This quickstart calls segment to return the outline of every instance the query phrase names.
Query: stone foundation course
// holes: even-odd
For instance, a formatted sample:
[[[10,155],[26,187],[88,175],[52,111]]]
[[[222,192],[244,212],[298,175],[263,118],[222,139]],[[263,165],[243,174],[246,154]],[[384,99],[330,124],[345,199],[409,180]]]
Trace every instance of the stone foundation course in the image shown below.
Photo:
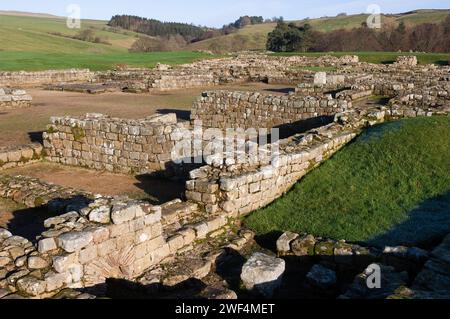
[[[22,108],[27,108],[31,106],[32,98],[27,92],[23,90],[16,89],[0,88],[0,111]]]
[[[31,164],[37,162],[41,160],[43,155],[43,148],[41,144],[37,143],[32,143],[34,144],[25,145],[17,147],[18,146],[0,148],[0,170],[3,170],[7,169],[26,165]]]

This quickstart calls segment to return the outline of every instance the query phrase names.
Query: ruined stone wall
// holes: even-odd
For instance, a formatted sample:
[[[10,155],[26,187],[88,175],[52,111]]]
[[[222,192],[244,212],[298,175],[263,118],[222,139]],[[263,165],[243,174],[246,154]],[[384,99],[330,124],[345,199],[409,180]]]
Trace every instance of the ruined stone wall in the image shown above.
[[[208,212],[224,211],[233,216],[245,215],[269,204],[286,192],[301,178],[356,137],[365,127],[383,122],[387,119],[395,119],[408,117],[427,116],[442,114],[450,114],[450,109],[420,108],[396,105],[389,108],[372,108],[353,109],[337,115],[334,123],[322,127],[303,134],[299,134],[281,142],[275,157],[271,157],[271,163],[259,162],[252,164],[227,164],[226,158],[190,172],[191,179],[186,184],[186,195],[187,199],[198,203],[206,208]]]
[[[0,111],[12,109],[22,108],[26,108],[31,106],[32,98],[26,91],[22,90],[16,90],[5,88],[0,88]]]
[[[171,230],[168,224],[169,217],[174,218],[172,206],[184,204],[180,202],[166,204],[161,206],[153,206],[145,202],[132,200],[125,197],[116,198],[96,196],[87,199],[90,194],[85,194],[84,201],[72,190],[45,183],[32,178],[20,177],[2,176],[0,185],[1,195],[26,204],[31,201],[23,201],[10,193],[19,194],[23,188],[28,198],[40,198],[51,189],[58,188],[58,198],[42,203],[66,213],[47,219],[44,223],[46,230],[39,235],[35,244],[19,236],[14,236],[9,231],[0,228],[0,290],[4,289],[8,294],[15,293],[25,297],[44,298],[53,296],[63,288],[78,288],[93,287],[99,284],[104,284],[107,278],[114,278],[131,280],[141,275],[152,266],[158,265],[169,257],[198,240],[205,239],[208,234],[225,226],[228,222],[225,216],[214,216],[204,217],[201,221],[183,225],[182,228]],[[73,200],[70,205],[56,207],[55,202],[62,202],[66,204]],[[16,184],[21,187],[10,188]]]
[[[86,82],[92,80],[95,74],[87,69],[72,69],[70,70],[54,70],[35,72],[27,72],[23,71],[17,72],[0,72],[0,86],[38,86],[46,84],[52,84],[60,82]]]
[[[37,143],[27,145],[8,147],[4,147],[0,148],[0,170],[2,170],[16,167],[21,166],[35,162],[40,161],[42,157],[42,152],[43,148],[41,144]]]
[[[44,146],[48,160],[68,165],[79,166],[100,170],[116,172],[140,174],[164,170],[172,160],[171,153],[176,142],[184,138],[180,130],[190,123],[178,123],[175,114],[153,116],[140,120],[129,120],[113,118],[99,114],[88,114],[83,118],[53,117],[47,131],[44,135]]]
[[[321,116],[329,116],[343,111],[351,107],[351,104],[346,101],[340,101],[324,97],[320,98],[314,97],[303,97],[292,95],[281,96],[266,94],[246,92],[213,91],[204,93],[193,105],[191,116],[191,121],[201,120],[204,127],[221,129],[232,128],[265,128],[270,129],[281,125],[293,123],[304,120]]]
[[[222,210],[235,216],[244,215],[263,207],[269,204],[286,192],[300,179],[316,166],[325,160],[358,135],[350,131],[337,133],[331,138],[323,136],[319,140],[308,142],[312,137],[304,137],[303,146],[299,150],[287,153],[283,151],[273,163],[267,165],[234,170],[234,168],[227,172],[208,166],[203,167],[190,173],[192,179],[186,183],[186,196],[188,200],[195,201],[205,206],[207,211],[214,212],[218,210]],[[331,128],[325,135],[334,131]]]

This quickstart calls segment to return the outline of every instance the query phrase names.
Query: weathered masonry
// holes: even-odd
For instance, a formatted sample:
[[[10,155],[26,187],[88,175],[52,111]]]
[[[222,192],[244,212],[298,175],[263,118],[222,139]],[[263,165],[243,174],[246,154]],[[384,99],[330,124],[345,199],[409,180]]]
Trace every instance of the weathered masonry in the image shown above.
[[[294,95],[277,96],[268,94],[240,92],[220,91],[215,91],[211,92],[206,92],[194,103],[191,115],[191,121],[200,120],[205,127],[225,129],[228,128],[265,128],[270,129],[281,125],[294,123],[303,120],[324,116],[330,116],[345,111],[351,107],[351,103],[344,100],[338,100],[324,97],[320,98],[310,97],[302,97]]]
[[[31,106],[32,98],[27,92],[23,90],[3,88],[0,87],[0,110],[5,110],[21,108],[27,108]]]
[[[140,120],[128,120],[113,118],[99,114],[87,114],[86,117],[79,118],[59,117],[53,117],[47,131],[44,135],[44,146],[48,160],[66,165],[79,166],[100,170],[125,173],[140,174],[157,171],[165,170],[167,165],[172,161],[171,154],[176,142],[182,139],[182,131],[189,123],[177,122],[175,114],[153,116]]]
[[[70,70],[53,70],[37,72],[27,72],[23,71],[19,72],[0,72],[0,86],[37,86],[61,82],[87,82],[92,80],[94,76],[94,73],[86,69],[78,70],[80,69],[72,69]]]

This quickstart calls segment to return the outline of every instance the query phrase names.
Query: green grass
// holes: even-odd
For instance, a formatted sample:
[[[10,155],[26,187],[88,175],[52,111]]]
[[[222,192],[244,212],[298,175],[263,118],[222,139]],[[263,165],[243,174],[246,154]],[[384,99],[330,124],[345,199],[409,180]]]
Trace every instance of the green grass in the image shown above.
[[[432,64],[447,65],[450,60],[450,54],[432,53],[413,53],[385,52],[310,52],[306,53],[300,52],[284,52],[282,53],[275,53],[271,55],[276,56],[301,56],[316,57],[326,55],[330,55],[340,57],[346,55],[355,55],[359,56],[361,62],[375,63],[380,64],[387,64],[395,62],[398,56],[411,55],[417,56],[419,64]]]
[[[154,67],[158,62],[173,65],[193,62],[194,61],[211,57],[210,55],[193,52],[164,52],[142,53],[129,53],[125,52],[111,53],[54,53],[32,52],[16,52],[0,51],[0,71],[21,71],[19,70],[32,71],[55,69],[80,68],[88,68],[92,70],[107,70],[112,69],[118,64],[126,64],[132,67]]]
[[[107,26],[107,22],[98,20],[82,20],[81,25],[81,29],[93,29],[96,35],[109,42],[111,45],[98,44],[72,39],[68,37],[76,35],[80,29],[71,29],[66,26],[66,20],[62,18],[51,18],[20,16],[14,16],[0,15],[0,43],[2,43],[1,49],[8,51],[42,52],[53,53],[88,53],[94,50],[104,52],[126,52],[136,40],[137,34],[130,31],[120,30],[116,32],[111,28]],[[62,36],[54,35],[54,33],[60,33]]]
[[[320,236],[353,241],[364,241],[371,240],[376,243],[389,244],[413,244],[419,240],[425,240],[442,233],[450,232],[450,117],[438,117],[410,119],[387,123],[369,129],[333,157],[296,184],[290,192],[266,208],[258,211],[251,215],[243,222],[261,235],[279,231],[304,232]]]

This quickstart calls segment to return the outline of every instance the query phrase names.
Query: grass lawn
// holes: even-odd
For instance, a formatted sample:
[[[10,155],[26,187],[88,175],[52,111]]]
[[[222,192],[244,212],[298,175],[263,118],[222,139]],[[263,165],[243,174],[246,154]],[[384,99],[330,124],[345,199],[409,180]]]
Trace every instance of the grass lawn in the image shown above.
[[[395,62],[398,56],[405,56],[412,55],[417,56],[419,64],[430,64],[447,65],[450,60],[450,54],[432,53],[413,53],[401,52],[403,53],[395,52],[309,52],[305,53],[301,52],[284,52],[280,53],[275,53],[271,55],[278,56],[302,56],[315,57],[327,55],[330,55],[338,57],[346,55],[355,55],[359,56],[361,62],[364,62],[380,64],[389,64]]]
[[[32,71],[55,69],[82,68],[88,68],[92,70],[108,70],[112,69],[118,64],[126,64],[132,67],[154,67],[158,62],[171,65],[189,63],[194,61],[211,57],[210,55],[196,52],[163,52],[141,53],[130,53],[126,52],[108,53],[53,53],[31,52],[18,52],[0,51],[0,71],[21,71],[19,70]]]
[[[296,184],[289,193],[266,208],[256,212],[244,220],[245,224],[261,235],[279,231],[305,232],[319,236],[356,241],[369,241],[377,245],[414,244],[450,232],[450,117],[438,117],[410,119],[387,123],[369,129],[333,157]]]

